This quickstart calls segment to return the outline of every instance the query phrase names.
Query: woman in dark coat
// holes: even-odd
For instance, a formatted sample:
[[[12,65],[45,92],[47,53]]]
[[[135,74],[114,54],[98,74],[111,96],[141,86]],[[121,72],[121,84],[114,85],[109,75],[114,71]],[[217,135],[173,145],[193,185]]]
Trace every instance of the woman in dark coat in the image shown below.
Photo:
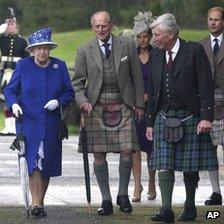
[[[148,97],[148,93],[147,88],[149,73],[148,63],[150,55],[150,51],[152,50],[152,45],[151,47],[150,42],[152,34],[150,27],[151,22],[152,24],[153,18],[152,14],[149,10],[149,12],[139,12],[137,16],[134,17],[134,26],[133,30],[137,41],[137,47],[141,68],[144,84],[144,91],[145,89],[144,100],[147,104]],[[136,128],[140,150],[140,151],[136,151],[133,155],[133,168],[132,170],[135,184],[134,185],[134,192],[132,202],[141,202],[141,195],[143,188],[141,184],[141,152],[146,152],[147,156],[147,161],[149,161],[151,152],[152,152],[153,148],[152,142],[148,141],[145,135],[146,129],[146,118],[141,121],[136,123]],[[156,198],[155,175],[155,170],[149,170],[148,192],[147,195],[149,200],[153,200]]]
[[[49,184],[50,177],[61,175],[62,142],[59,135],[60,107],[64,108],[72,102],[74,97],[74,93],[67,68],[65,62],[49,56],[51,50],[57,46],[55,42],[51,42],[51,28],[47,28],[36,31],[29,36],[29,44],[26,51],[31,52],[33,56],[20,60],[17,64],[11,80],[4,92],[7,104],[17,118],[22,113],[22,124],[23,134],[26,138],[25,147],[25,155],[28,165],[30,190],[32,198],[32,209],[31,214],[37,217],[46,216],[46,212],[44,209],[44,197]]]

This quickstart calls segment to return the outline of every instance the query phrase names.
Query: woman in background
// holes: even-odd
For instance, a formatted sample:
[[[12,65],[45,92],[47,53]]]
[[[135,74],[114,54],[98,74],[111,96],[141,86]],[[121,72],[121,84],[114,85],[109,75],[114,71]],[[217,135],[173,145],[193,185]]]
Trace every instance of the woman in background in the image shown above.
[[[150,45],[150,41],[152,37],[152,33],[150,28],[150,24],[152,23],[154,19],[151,12],[138,12],[138,15],[134,17],[134,26],[133,31],[137,41],[137,49],[139,56],[144,84],[145,93],[144,98],[145,104],[146,104],[149,96],[148,95],[147,87],[149,74],[148,63],[150,55],[150,51],[152,50],[152,46]],[[153,143],[148,141],[145,135],[146,129],[146,117],[141,121],[136,123],[136,127],[137,133],[140,149],[140,151],[136,151],[133,155],[133,169],[132,169],[134,180],[134,192],[132,202],[141,202],[141,194],[143,190],[143,187],[141,183],[141,152],[142,151],[146,153],[147,157],[147,164],[150,158],[150,155],[153,149]],[[153,200],[156,198],[155,175],[155,170],[149,170],[148,191],[147,196],[149,200]]]

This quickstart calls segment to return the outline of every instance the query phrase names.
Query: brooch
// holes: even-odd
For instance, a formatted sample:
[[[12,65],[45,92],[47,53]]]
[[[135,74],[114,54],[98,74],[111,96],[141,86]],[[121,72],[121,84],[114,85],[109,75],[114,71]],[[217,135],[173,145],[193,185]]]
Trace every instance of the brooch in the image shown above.
[[[57,69],[58,68],[58,64],[54,64],[53,67],[53,68]]]

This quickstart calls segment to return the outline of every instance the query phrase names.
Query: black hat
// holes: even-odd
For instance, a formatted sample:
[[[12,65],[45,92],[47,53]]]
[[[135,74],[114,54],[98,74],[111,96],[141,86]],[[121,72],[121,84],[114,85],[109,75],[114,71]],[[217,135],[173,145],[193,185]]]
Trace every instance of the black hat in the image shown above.
[[[9,12],[7,18],[5,19],[10,20],[12,20],[16,22],[16,19],[14,9],[12,7],[8,7]]]

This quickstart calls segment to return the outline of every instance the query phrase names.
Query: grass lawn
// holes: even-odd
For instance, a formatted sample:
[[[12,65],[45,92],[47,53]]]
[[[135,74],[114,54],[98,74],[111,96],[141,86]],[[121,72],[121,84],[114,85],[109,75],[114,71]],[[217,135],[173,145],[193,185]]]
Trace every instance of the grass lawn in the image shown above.
[[[74,68],[74,64],[76,53],[77,47],[89,41],[94,35],[90,29],[86,30],[79,30],[71,32],[57,33],[53,33],[53,35],[52,40],[56,42],[59,46],[51,52],[51,56],[57,57],[65,61],[66,61],[67,64],[69,68]],[[207,36],[208,35],[208,31],[204,30],[184,30],[180,32],[180,37],[184,39],[193,41],[197,41]],[[3,128],[4,124],[3,114],[0,111],[0,130]],[[69,128],[69,133],[77,133],[77,128],[71,125]],[[123,30],[119,28],[115,28],[114,33],[118,34]]]
[[[30,219],[26,219],[24,208],[20,207],[0,207],[0,224],[34,224],[38,223],[49,224],[86,224],[145,224],[155,223],[150,220],[150,216],[158,211],[158,207],[135,207],[132,214],[126,214],[119,212],[117,208],[114,208],[114,212],[112,216],[101,217],[97,215],[97,207],[92,208],[91,216],[88,215],[87,207],[56,206],[47,206],[48,216],[43,219],[34,219],[32,216]],[[188,223],[195,224],[203,224],[210,223],[219,224],[223,223],[224,211],[222,207],[212,207],[198,206],[198,216],[196,220]],[[220,211],[220,217],[215,220],[207,220],[205,217],[208,210],[211,211]],[[174,209],[176,220],[181,211],[181,207],[175,207]],[[175,223],[184,223],[176,221]]]
[[[90,29],[88,30],[80,30],[71,32],[57,33],[53,33],[52,40],[56,42],[59,46],[54,50],[51,52],[52,56],[54,56],[66,61],[68,66],[73,69],[74,65],[74,64],[77,47],[89,41],[94,35]],[[187,40],[193,41],[197,41],[207,36],[208,35],[208,31],[204,30],[182,30],[180,34],[180,37]],[[122,30],[123,29],[117,28],[114,31],[115,34],[119,34]]]

